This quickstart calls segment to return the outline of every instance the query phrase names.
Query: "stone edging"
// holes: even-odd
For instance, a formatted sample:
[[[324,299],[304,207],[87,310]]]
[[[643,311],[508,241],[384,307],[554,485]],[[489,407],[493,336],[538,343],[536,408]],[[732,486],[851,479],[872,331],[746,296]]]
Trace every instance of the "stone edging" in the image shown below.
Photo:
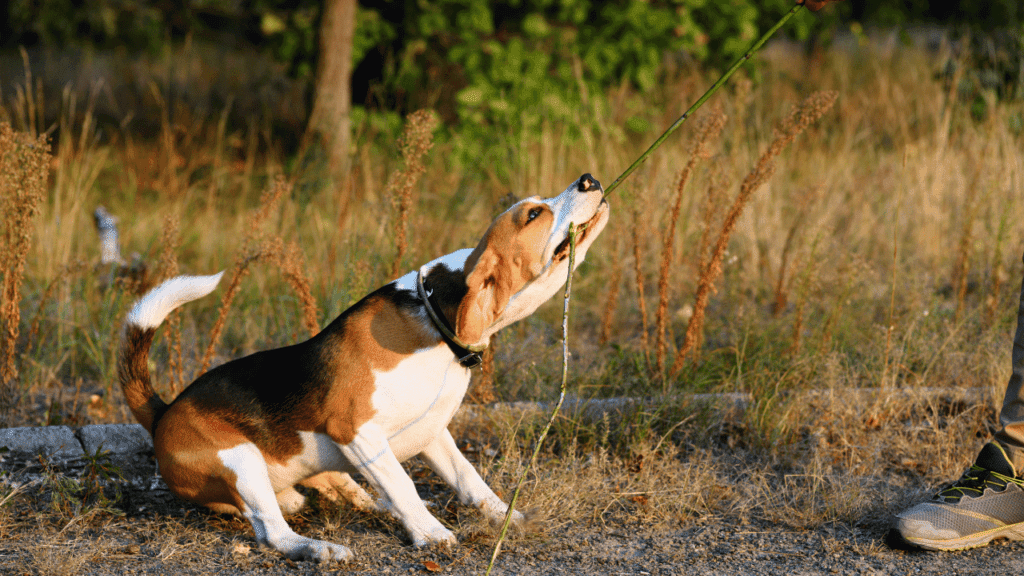
[[[152,442],[148,434],[140,424],[100,424],[83,426],[77,429],[66,426],[24,427],[0,429],[0,448],[7,448],[10,452],[38,454],[60,460],[76,459],[102,451],[123,455],[143,453],[152,451]]]
[[[152,453],[152,440],[140,424],[101,424],[83,426],[76,429],[66,426],[24,427],[0,429],[0,449],[6,448],[11,453],[43,455],[56,460],[74,460],[103,451],[112,455],[127,456]],[[808,399],[850,401],[857,403],[884,401],[893,397],[956,397],[971,402],[982,401],[990,397],[991,391],[981,388],[903,388],[888,390],[866,388],[858,389],[817,390],[802,392]],[[568,416],[582,416],[588,419],[600,418],[607,414],[640,407],[651,408],[663,402],[662,398],[638,398],[628,397],[588,400],[567,396],[561,412]],[[507,416],[516,417],[546,413],[553,408],[554,402],[515,402],[487,405],[462,405],[455,417],[472,419]],[[701,405],[713,405],[725,409],[743,409],[752,401],[752,397],[745,393],[687,395],[681,401]]]

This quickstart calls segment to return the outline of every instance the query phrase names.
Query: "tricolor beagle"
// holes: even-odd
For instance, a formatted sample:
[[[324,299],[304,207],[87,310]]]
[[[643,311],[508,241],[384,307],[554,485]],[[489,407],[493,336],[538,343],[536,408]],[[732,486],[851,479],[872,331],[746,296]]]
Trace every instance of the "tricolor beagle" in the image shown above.
[[[472,367],[494,332],[532,313],[559,290],[568,275],[568,226],[586,224],[577,241],[577,265],[605,226],[610,213],[599,183],[587,173],[552,199],[529,198],[519,202],[496,218],[475,249],[463,249],[435,260],[374,291],[347,310],[313,338],[299,344],[261,352],[225,363],[201,375],[170,404],[164,403],[152,388],[147,363],[155,330],[174,308],[212,292],[223,275],[172,278],[146,294],[129,312],[121,344],[117,373],[134,417],[151,433],[161,474],[174,494],[220,512],[241,514],[251,522],[257,541],[294,559],[345,560],[353,555],[347,547],[296,535],[283,518],[303,506],[304,497],[293,488],[298,483],[327,492],[335,490],[358,506],[389,510],[405,527],[415,545],[456,544],[455,536],[430,514],[400,463],[418,454],[456,492],[462,503],[478,507],[489,520],[500,521],[508,510],[459,450],[446,427],[465,395]],[[347,474],[360,472],[380,497],[376,502]]]

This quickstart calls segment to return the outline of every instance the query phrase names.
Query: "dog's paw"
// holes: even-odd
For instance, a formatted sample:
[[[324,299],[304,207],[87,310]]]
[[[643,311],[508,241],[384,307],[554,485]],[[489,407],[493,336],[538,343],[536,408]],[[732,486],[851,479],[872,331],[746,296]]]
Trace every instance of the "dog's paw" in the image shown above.
[[[306,497],[298,492],[294,488],[290,487],[276,494],[276,499],[283,514],[287,516],[294,514],[303,508],[306,502]]]
[[[530,508],[521,510],[517,509],[513,511],[509,525],[510,534],[516,536],[532,533],[537,531],[542,523],[546,521],[547,515],[537,508]],[[488,513],[485,510],[485,517],[491,530],[499,530],[504,524],[507,507],[500,514]]]
[[[508,510],[508,506],[502,501],[496,497],[493,497],[480,502],[477,507],[492,525],[500,526],[504,523]],[[518,529],[524,527],[529,519],[519,510],[514,510],[511,519],[510,525],[514,528]]]
[[[454,534],[449,530],[441,526],[437,526],[428,533],[424,533],[413,535],[413,545],[419,548],[435,545],[447,549],[451,549],[458,546],[458,542]]]
[[[524,533],[535,532],[542,523],[546,522],[547,518],[547,514],[537,508],[531,508],[523,510],[519,520],[516,524],[517,529]]]
[[[327,471],[303,480],[300,484],[315,489],[324,497],[332,502],[337,502],[343,498],[362,511],[382,511],[386,509],[381,506],[357,483],[347,474],[334,471]]]
[[[286,557],[293,560],[308,560],[323,563],[327,563],[336,561],[345,562],[353,559],[353,554],[350,549],[342,545],[303,537],[295,535],[278,544],[276,548]]]

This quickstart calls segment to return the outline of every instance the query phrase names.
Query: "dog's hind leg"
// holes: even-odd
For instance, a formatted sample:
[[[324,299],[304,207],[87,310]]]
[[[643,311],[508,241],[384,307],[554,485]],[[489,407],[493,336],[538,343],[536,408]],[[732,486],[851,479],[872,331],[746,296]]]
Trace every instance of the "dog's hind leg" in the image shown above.
[[[417,492],[414,484],[391,449],[385,434],[378,425],[367,423],[360,427],[354,439],[346,444],[337,443],[339,448],[346,459],[366,477],[378,494],[384,497],[383,506],[404,525],[415,546],[423,546],[435,543],[450,546],[456,545],[457,541],[453,533],[442,525],[427,509]]]
[[[297,512],[303,508],[306,502],[306,497],[301,494],[292,487],[288,487],[276,494],[276,500],[282,512],[286,516],[291,515]]]
[[[348,560],[352,558],[352,552],[344,546],[299,536],[288,525],[284,518],[272,486],[264,459],[258,448],[250,442],[217,452],[218,456],[226,468],[235,474],[237,480],[234,484],[235,504],[252,526],[258,543],[275,549],[290,559],[301,559],[325,562],[335,560]]]
[[[349,474],[333,471],[326,471],[299,482],[303,486],[315,489],[328,500],[336,502],[341,496],[358,509],[364,511],[380,511],[380,508],[369,494],[357,483],[353,480]]]
[[[492,490],[458,448],[449,431],[445,428],[420,455],[432,470],[454,489],[463,504],[477,507],[492,522],[502,522],[509,508]],[[519,511],[515,511],[512,520],[515,525],[522,525],[525,517]]]

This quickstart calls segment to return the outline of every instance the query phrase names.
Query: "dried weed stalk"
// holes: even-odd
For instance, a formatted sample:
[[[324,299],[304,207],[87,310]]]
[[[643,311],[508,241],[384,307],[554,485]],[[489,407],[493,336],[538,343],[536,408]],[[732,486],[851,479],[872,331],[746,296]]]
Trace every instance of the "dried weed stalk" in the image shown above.
[[[171,211],[165,218],[160,240],[161,249],[155,281],[159,283],[178,274],[179,268],[176,255],[180,244],[179,217]],[[169,371],[171,379],[172,395],[176,396],[178,391],[184,386],[184,362],[181,345],[182,340],[180,314],[176,309],[170,315],[168,319],[168,343]]]
[[[683,193],[698,161],[709,159],[708,145],[718,137],[725,125],[726,116],[719,108],[711,112],[710,116],[702,121],[698,129],[698,136],[691,150],[689,160],[684,168],[678,174],[674,205],[670,214],[668,227],[663,236],[663,247],[659,270],[658,292],[659,300],[656,312],[656,365],[658,376],[663,378],[667,345],[666,336],[667,312],[669,296],[669,275],[674,256],[674,247],[677,225],[682,205]]]
[[[0,268],[3,278],[0,288],[0,395],[0,412],[5,413],[14,396],[13,386],[18,374],[15,359],[15,350],[19,334],[21,291],[25,262],[32,242],[33,220],[45,196],[51,157],[49,147],[44,135],[33,139],[25,134],[15,133],[9,123],[0,123],[0,212],[3,240],[0,244]]]
[[[797,136],[832,107],[838,95],[834,90],[814,93],[797,107],[776,131],[774,139],[742,183],[738,194],[726,215],[707,265],[699,279],[695,299],[694,312],[689,321],[682,346],[678,349],[669,376],[675,376],[682,368],[687,355],[695,350],[695,346],[703,327],[705,311],[713,284],[722,271],[721,267],[729,239],[747,202],[755,191],[771,178],[775,170],[775,159]]]
[[[433,147],[433,133],[439,122],[437,115],[431,110],[424,110],[414,112],[407,117],[405,130],[399,141],[404,164],[403,169],[392,174],[387,183],[386,193],[391,199],[393,207],[397,210],[397,220],[395,228],[396,253],[392,268],[392,276],[398,276],[402,265],[402,260],[407,250],[408,217],[412,202],[412,190],[424,171],[423,156]]]
[[[236,258],[227,287],[222,297],[217,319],[211,330],[209,343],[200,361],[199,373],[207,371],[214,354],[214,350],[223,330],[232,302],[239,292],[242,279],[247,274],[252,263],[266,257],[264,250],[264,225],[279,204],[282,197],[291,191],[291,185],[285,181],[283,177],[278,177],[273,186],[262,194],[260,204],[249,216],[245,238]]]
[[[773,316],[779,317],[787,307],[789,298],[787,287],[787,272],[793,250],[797,245],[803,231],[803,225],[807,218],[807,214],[814,203],[821,194],[822,190],[820,187],[816,189],[809,189],[799,196],[797,212],[784,242],[780,258],[780,265],[775,285],[772,309]]]
[[[295,242],[291,242],[286,245],[280,237],[275,237],[264,243],[262,252],[266,255],[267,259],[274,263],[280,270],[285,279],[292,288],[299,299],[303,312],[303,319],[310,336],[314,336],[320,331],[318,304],[312,294],[310,286],[310,280],[306,273],[305,259],[299,247]]]
[[[172,212],[168,214],[165,218],[160,240],[161,249],[155,281],[158,283],[164,280],[177,275],[179,270],[177,259],[177,253],[180,243],[180,224],[179,217]]]
[[[789,350],[790,355],[794,356],[800,353],[802,346],[802,337],[804,326],[804,317],[808,296],[818,279],[817,275],[816,254],[819,243],[816,238],[805,258],[806,258],[806,265],[799,261],[793,267],[798,269],[804,266],[797,288],[791,344]]]
[[[701,235],[697,249],[696,268],[697,277],[702,276],[707,268],[709,262],[712,231],[715,227],[715,223],[720,221],[724,204],[725,192],[731,184],[730,180],[725,175],[720,165],[716,165],[713,169],[705,196],[701,213]]]
[[[527,475],[536,464],[539,453],[545,439],[557,418],[566,395],[568,376],[568,362],[569,358],[568,337],[569,308],[575,263],[577,235],[580,229],[570,222],[568,233],[569,241],[568,270],[564,293],[562,321],[562,359],[560,393],[551,415],[538,437],[531,457],[525,469],[520,476],[508,506],[499,536],[496,542],[485,574],[490,575],[504,539],[508,532],[516,504]]]

